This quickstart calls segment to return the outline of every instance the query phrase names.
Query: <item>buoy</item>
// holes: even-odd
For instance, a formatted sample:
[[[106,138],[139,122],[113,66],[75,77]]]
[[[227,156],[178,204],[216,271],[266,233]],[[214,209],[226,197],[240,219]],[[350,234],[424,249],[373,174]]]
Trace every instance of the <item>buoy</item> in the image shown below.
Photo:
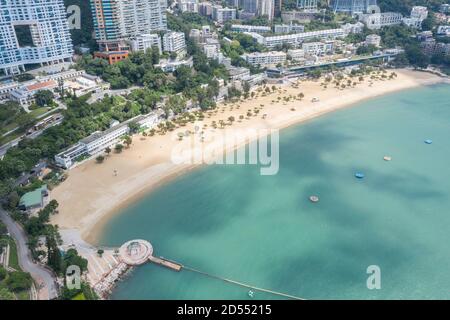
[[[248,296],[251,298],[255,297],[254,296],[254,292],[251,290],[249,291],[248,292]]]
[[[363,179],[364,178],[364,174],[362,173],[357,173],[356,172],[355,177],[359,179]]]
[[[386,161],[390,161],[393,159],[389,156],[385,156],[383,159]]]
[[[320,202],[319,201],[319,197],[314,195],[313,195],[309,197],[310,201],[314,203]]]
[[[428,144],[432,144],[433,141],[429,139],[428,139],[424,141],[426,142],[424,143]]]

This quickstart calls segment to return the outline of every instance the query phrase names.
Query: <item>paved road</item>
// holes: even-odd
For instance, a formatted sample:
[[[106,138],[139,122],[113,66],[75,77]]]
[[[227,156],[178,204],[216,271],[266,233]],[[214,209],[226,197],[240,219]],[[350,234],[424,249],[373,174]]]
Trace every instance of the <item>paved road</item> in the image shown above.
[[[39,300],[45,300],[52,299],[57,297],[57,286],[53,275],[50,271],[43,267],[34,263],[32,260],[30,251],[28,250],[26,233],[23,230],[4,210],[0,208],[0,218],[7,227],[9,232],[16,242],[18,254],[19,264],[23,271],[29,272],[35,281],[37,287]]]

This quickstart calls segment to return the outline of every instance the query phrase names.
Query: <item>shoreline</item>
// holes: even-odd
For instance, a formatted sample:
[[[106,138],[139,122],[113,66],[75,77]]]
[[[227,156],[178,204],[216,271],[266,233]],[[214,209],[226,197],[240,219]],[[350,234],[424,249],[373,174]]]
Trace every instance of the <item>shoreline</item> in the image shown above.
[[[109,220],[122,210],[167,183],[197,168],[204,167],[200,164],[176,165],[170,161],[171,152],[178,142],[170,132],[166,135],[158,135],[144,139],[140,136],[135,136],[131,147],[122,153],[109,155],[103,164],[97,164],[94,158],[69,171],[69,178],[59,186],[52,190],[50,197],[60,203],[59,214],[52,217],[51,223],[59,225],[61,230],[75,230],[83,240],[89,243],[97,244]],[[368,79],[351,88],[338,89],[329,84],[329,88],[325,89],[320,85],[320,81],[302,81],[297,89],[289,85],[276,85],[278,92],[232,104],[235,108],[230,108],[230,103],[226,106],[219,104],[216,112],[209,118],[205,118],[203,122],[209,124],[213,121],[226,120],[230,115],[238,119],[239,114],[245,114],[247,109],[252,109],[256,106],[265,105],[260,112],[267,114],[267,118],[252,117],[248,120],[237,121],[229,128],[246,129],[283,129],[341,109],[351,107],[360,102],[387,94],[426,85],[449,82],[445,79],[428,73],[402,69],[404,70],[388,70],[397,72],[398,78],[391,80],[375,80],[371,86]],[[305,94],[305,99],[286,102],[282,100],[276,101],[279,96],[295,95],[301,92]],[[118,169],[118,176],[113,176],[112,171]],[[319,102],[312,102],[311,99],[318,97]],[[193,126],[189,124],[184,129],[189,129]]]

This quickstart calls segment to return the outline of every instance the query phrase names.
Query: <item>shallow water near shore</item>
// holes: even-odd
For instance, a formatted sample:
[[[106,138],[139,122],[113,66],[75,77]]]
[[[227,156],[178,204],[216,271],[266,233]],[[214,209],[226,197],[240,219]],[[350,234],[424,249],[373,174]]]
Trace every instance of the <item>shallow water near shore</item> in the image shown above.
[[[208,273],[259,287],[310,299],[449,299],[450,231],[450,86],[442,84],[399,92],[363,102],[354,107],[337,111],[280,132],[280,172],[274,176],[260,176],[258,166],[209,166],[193,171],[158,189],[112,218],[105,227],[100,240],[102,245],[117,246],[131,239],[146,239],[152,243],[156,254]],[[248,289],[185,270],[178,273],[158,266],[148,264],[135,269],[114,291],[111,299],[248,299]],[[367,290],[368,265],[378,265],[381,269],[381,290]],[[282,298],[268,293],[255,292],[255,299],[277,299]],[[308,198],[312,194],[320,196],[320,203],[312,204]],[[363,172],[366,177],[361,180],[355,179],[354,172]],[[382,161],[385,155],[393,157],[391,162]],[[425,139],[433,139],[433,145],[424,144]]]

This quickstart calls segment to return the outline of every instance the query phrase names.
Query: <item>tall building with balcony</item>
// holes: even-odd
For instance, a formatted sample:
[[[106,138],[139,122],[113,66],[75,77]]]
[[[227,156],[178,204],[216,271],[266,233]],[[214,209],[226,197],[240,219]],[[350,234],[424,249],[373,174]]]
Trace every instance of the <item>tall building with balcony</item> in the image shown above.
[[[185,34],[181,32],[169,32],[163,35],[163,50],[166,52],[175,53],[178,55],[183,55],[186,53],[186,49]]]
[[[13,74],[17,74],[25,70],[25,66],[30,64],[51,65],[66,61],[71,61],[73,53],[73,48],[63,0],[36,0],[32,1],[16,0],[0,1],[0,2],[0,68],[6,75]]]
[[[374,5],[378,4],[376,0],[332,0],[331,2],[331,6],[335,12],[342,12],[351,14],[360,13],[366,13],[368,8],[373,5]]]
[[[126,45],[125,40],[131,38],[144,34],[148,34],[154,32],[167,30],[167,21],[166,16],[167,0],[90,0],[95,33],[95,37],[99,45],[101,51],[118,51],[126,49]]]

